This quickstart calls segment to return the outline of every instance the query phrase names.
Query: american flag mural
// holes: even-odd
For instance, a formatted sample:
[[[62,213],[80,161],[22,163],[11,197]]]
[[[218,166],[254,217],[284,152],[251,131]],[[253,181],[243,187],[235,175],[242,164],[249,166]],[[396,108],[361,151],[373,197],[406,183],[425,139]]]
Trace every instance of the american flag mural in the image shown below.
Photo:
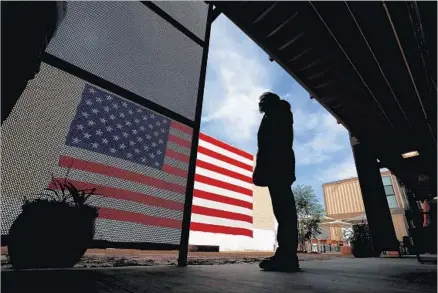
[[[100,208],[96,226],[95,239],[117,242],[179,244],[180,240],[192,136],[192,129],[178,122],[112,93],[43,64],[40,77],[29,88],[23,96],[12,120],[7,121],[3,130],[5,146],[2,152],[8,165],[8,172],[2,172],[2,194],[7,195],[2,197],[2,235],[6,235],[12,223],[21,211],[23,197],[39,193],[45,187],[54,188],[49,175],[62,180],[66,177],[80,189],[96,188],[96,195],[90,198],[90,204]],[[253,223],[253,187],[251,182],[254,156],[202,133],[199,142],[195,174],[194,194],[190,230],[192,244],[224,246],[228,243],[238,247],[253,247],[252,240],[256,240],[258,233]],[[67,88],[58,88],[61,82],[52,84],[47,91],[41,91],[39,86],[54,75],[61,81],[72,84]],[[58,109],[55,116],[44,109]],[[35,110],[34,102],[37,97],[41,103]],[[210,241],[199,241],[200,237]],[[47,138],[41,142],[40,137]]]
[[[133,242],[146,242],[179,244],[181,230],[191,143],[192,129],[146,108],[90,85],[86,84],[78,107],[72,121],[54,173],[55,178],[62,179],[67,175],[69,181],[81,189],[96,188],[96,196],[90,199],[90,203],[99,207],[99,217],[96,224],[96,238],[110,241]]]
[[[72,121],[54,173],[56,179],[61,179],[67,175],[69,181],[82,189],[96,188],[96,196],[90,199],[91,203],[100,208],[97,223],[96,238],[110,241],[133,242],[179,243],[181,229],[191,143],[192,129],[148,109],[86,83],[78,108]],[[253,237],[252,216],[252,185],[253,155],[245,152],[201,133],[199,143],[195,176],[195,184],[192,211],[191,231],[196,231]],[[53,183],[48,187],[55,188]]]
[[[230,235],[235,235],[253,237],[253,190],[252,177],[254,156],[248,153],[229,145],[214,138],[201,133],[200,135],[195,174],[194,194],[190,230],[194,231]]]

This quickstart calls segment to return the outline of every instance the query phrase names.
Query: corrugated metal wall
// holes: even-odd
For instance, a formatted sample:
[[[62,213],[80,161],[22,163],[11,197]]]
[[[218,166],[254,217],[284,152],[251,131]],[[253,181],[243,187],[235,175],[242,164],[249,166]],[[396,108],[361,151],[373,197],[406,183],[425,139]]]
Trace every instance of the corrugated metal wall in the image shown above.
[[[350,179],[348,180],[326,184],[323,187],[327,215],[331,215],[351,213],[360,213],[364,211],[364,207],[360,188],[359,183],[357,179]]]
[[[336,219],[345,219],[363,215],[365,212],[358,178],[352,178],[339,181],[327,183],[323,185],[325,205],[327,216]],[[394,191],[399,208],[390,210],[397,238],[402,241],[403,236],[408,236],[407,222],[405,218],[404,211],[407,206],[406,199],[397,181],[396,177],[389,172],[382,172],[382,176],[391,176]],[[329,228],[329,239],[334,240],[342,240],[342,233],[341,228],[333,226]]]
[[[398,240],[401,241],[402,241],[403,237],[408,235],[407,226],[407,222],[405,217],[404,214],[393,214],[392,217],[393,222],[395,230],[396,235]]]

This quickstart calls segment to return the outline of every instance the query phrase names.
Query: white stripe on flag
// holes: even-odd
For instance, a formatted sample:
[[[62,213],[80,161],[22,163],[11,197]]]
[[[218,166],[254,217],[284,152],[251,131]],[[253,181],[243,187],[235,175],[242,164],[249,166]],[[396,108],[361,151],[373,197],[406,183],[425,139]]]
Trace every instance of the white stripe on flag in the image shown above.
[[[208,192],[240,200],[253,203],[253,199],[252,196],[250,196],[240,193],[229,190],[214,186],[198,182],[195,182],[194,187],[194,189]]]
[[[154,196],[160,198],[174,201],[179,202],[185,202],[185,194],[179,193],[142,184],[139,183],[121,179],[98,174],[96,173],[79,170],[56,167],[53,172],[55,177],[64,178],[68,171],[68,179],[76,181],[86,182],[92,184],[106,186],[113,188],[121,189],[129,191],[141,193]]]
[[[89,198],[87,202],[91,205],[97,207],[112,209],[129,212],[137,213],[149,216],[163,218],[173,219],[178,220],[182,220],[183,215],[183,211],[178,211],[141,203],[133,201],[119,199],[103,196],[98,195],[94,195]]]
[[[229,170],[249,177],[250,178],[252,178],[252,171],[246,170],[229,163],[216,159],[210,156],[206,155],[201,152],[198,152],[197,156],[197,160],[200,160]]]
[[[207,177],[210,178],[225,182],[238,186],[251,190],[253,190],[253,184],[228,176],[221,174],[217,172],[211,171],[200,167],[196,167],[196,174],[202,175]]]
[[[102,164],[132,172],[145,176],[146,176],[185,186],[187,179],[175,175],[169,174],[165,172],[145,165],[141,165],[133,162],[112,157],[76,147],[64,146],[61,155],[69,156],[81,160]],[[74,165],[71,167],[74,168]]]
[[[191,218],[191,222],[195,223],[199,223],[216,225],[228,227],[241,228],[252,230],[254,224],[243,221],[233,220],[216,217],[202,215],[196,214],[192,214]]]
[[[248,209],[243,207],[232,205],[210,200],[208,200],[194,196],[193,199],[193,205],[220,210],[230,212],[237,213],[245,215],[252,216],[253,212],[251,209]]]
[[[192,137],[191,134],[184,132],[172,127],[170,127],[169,132],[170,135],[173,135],[178,137],[184,140],[191,142]]]
[[[250,166],[253,166],[253,161],[246,158],[230,151],[224,149],[211,143],[205,141],[201,139],[199,141],[199,146],[203,147],[218,153],[246,164]]]

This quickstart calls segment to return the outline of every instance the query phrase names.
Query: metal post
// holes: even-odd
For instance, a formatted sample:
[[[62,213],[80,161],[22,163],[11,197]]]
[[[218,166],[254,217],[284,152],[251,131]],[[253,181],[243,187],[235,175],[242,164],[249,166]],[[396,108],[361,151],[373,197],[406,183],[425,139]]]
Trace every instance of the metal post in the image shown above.
[[[395,232],[390,211],[386,197],[382,180],[376,157],[370,154],[370,150],[355,138],[351,135],[351,143],[361,191],[367,219],[371,235],[371,239],[374,251],[378,256],[383,251],[398,251],[399,245]]]
[[[188,174],[186,190],[186,197],[185,201],[182,225],[180,246],[179,249],[178,266],[183,267],[187,265],[187,260],[189,244],[189,239],[191,216],[193,197],[195,172],[199,135],[203,101],[205,81],[209,47],[211,25],[212,23],[212,13],[213,5],[209,4],[204,44],[199,82],[198,93],[195,117],[195,122],[193,132],[191,150]]]

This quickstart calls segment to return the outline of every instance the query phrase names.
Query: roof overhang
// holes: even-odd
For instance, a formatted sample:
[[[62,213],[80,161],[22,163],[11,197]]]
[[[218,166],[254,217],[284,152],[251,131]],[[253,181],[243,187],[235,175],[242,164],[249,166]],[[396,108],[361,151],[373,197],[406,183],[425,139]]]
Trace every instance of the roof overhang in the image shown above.
[[[239,2],[217,2],[213,4],[263,49],[271,59],[275,61],[292,76],[361,143],[367,146],[380,162],[402,180],[404,184],[418,195],[428,193],[436,194],[437,126],[436,66],[437,62],[436,39],[437,33],[436,20],[437,2]],[[429,191],[421,188],[417,178],[422,173],[430,176]],[[415,150],[420,156],[403,158],[402,154]]]

